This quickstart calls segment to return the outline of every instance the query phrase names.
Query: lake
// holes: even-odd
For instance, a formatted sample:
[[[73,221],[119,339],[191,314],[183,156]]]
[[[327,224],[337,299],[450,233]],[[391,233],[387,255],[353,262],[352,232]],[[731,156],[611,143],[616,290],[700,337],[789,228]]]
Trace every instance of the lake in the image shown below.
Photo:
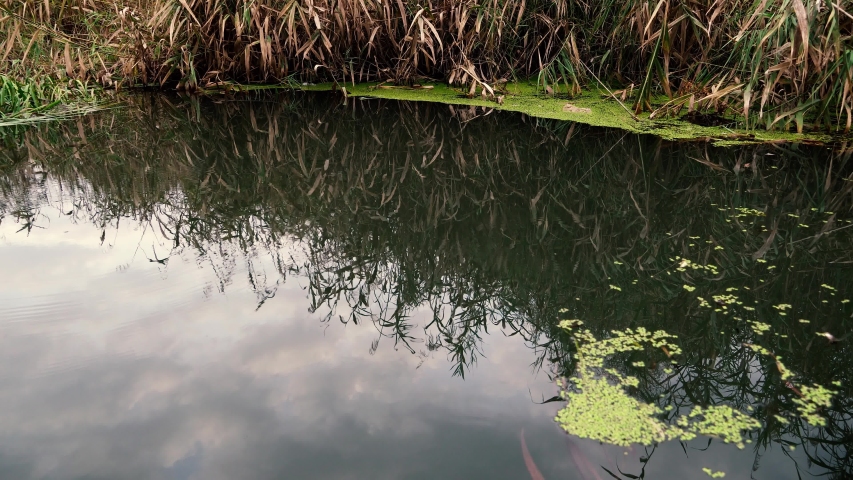
[[[853,308],[853,172],[850,148],[778,144],[722,147],[703,142],[673,143],[646,136],[471,107],[343,98],[330,94],[251,94],[201,99],[160,95],[128,97],[121,106],[72,121],[0,132],[0,478],[87,479],[599,479],[618,478],[849,478],[853,475],[853,352],[849,335]]]

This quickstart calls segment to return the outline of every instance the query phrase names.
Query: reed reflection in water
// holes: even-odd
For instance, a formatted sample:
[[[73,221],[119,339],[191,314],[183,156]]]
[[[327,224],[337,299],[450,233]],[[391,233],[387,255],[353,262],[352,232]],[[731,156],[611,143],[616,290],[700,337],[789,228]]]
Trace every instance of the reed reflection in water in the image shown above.
[[[540,401],[557,394],[552,381],[576,372],[575,343],[557,324],[564,318],[581,318],[597,335],[638,325],[677,334],[684,352],[677,378],[664,383],[632,366],[638,358],[615,358],[613,367],[641,378],[634,397],[683,407],[721,403],[757,408],[763,426],[744,453],[715,443],[698,464],[677,444],[664,444],[647,464],[649,471],[680,465],[687,479],[707,464],[733,475],[754,465],[774,479],[810,470],[849,475],[850,342],[815,342],[817,331],[846,336],[851,310],[839,300],[850,297],[850,185],[847,151],[770,146],[727,149],[698,144],[667,144],[652,138],[472,109],[363,100],[343,105],[327,98],[289,96],[199,103],[138,96],[129,107],[64,124],[6,133],[0,188],[6,276],[4,326],[22,326],[8,341],[34,336],[45,343],[18,353],[33,369],[9,374],[23,391],[46,372],[77,373],[75,381],[38,392],[45,399],[66,398],[87,382],[108,382],[102,402],[83,417],[168,404],[161,425],[186,424],[178,441],[168,428],[148,446],[128,446],[141,437],[132,430],[90,437],[118,449],[113,466],[96,456],[79,461],[81,476],[96,465],[111,473],[158,465],[214,471],[231,455],[278,473],[295,465],[275,462],[278,451],[300,451],[306,444],[335,446],[341,471],[305,466],[304,475],[344,476],[380,470],[392,478],[436,471],[411,459],[420,449],[437,461],[459,458],[454,475],[480,476],[483,464],[497,477],[528,475],[517,438],[526,413],[540,423],[525,429],[528,447],[546,478],[572,478],[572,457],[552,419],[560,402],[534,405],[526,384],[531,375]],[[781,355],[803,384],[842,382],[824,428],[771,422],[775,415],[791,411],[795,394],[778,379],[776,365],[740,348],[744,343],[761,343]],[[769,341],[734,319],[698,308],[696,297],[743,287],[741,300],[754,308],[755,319],[773,326]],[[364,432],[380,432],[376,453],[396,445],[401,459],[378,467],[358,462],[376,456],[357,447]],[[100,373],[76,351],[61,354],[62,339],[92,337],[87,347],[111,359]],[[252,407],[272,413],[259,427],[220,423],[228,411]],[[707,278],[678,271],[676,257],[718,266],[718,274]],[[134,392],[144,377],[158,379],[179,401]],[[268,439],[211,454],[209,445],[254,435],[271,428]],[[583,443],[584,453],[610,469],[621,452]],[[202,421],[186,413],[222,393],[223,383],[231,393]],[[28,459],[24,477],[69,465]],[[434,450],[437,430],[458,439],[454,453]],[[19,412],[33,400],[8,390],[9,412]],[[434,377],[402,397],[396,395],[426,370]],[[401,432],[423,437],[406,448],[388,438]],[[59,420],[41,410],[44,425],[19,428],[43,433]],[[289,380],[272,389],[269,378],[317,379],[301,388]],[[631,472],[637,475],[649,453],[633,450]],[[117,359],[126,359],[140,375],[119,374]],[[281,410],[295,397],[314,412]],[[264,318],[237,337],[234,329],[248,318]],[[54,361],[30,362],[33,350],[54,356]],[[176,442],[172,456],[147,449]],[[406,365],[391,375],[375,363]],[[160,378],[149,366],[172,362]],[[56,301],[35,299],[33,291],[57,296]],[[773,306],[794,304],[785,318]],[[154,456],[124,460],[131,450]],[[349,395],[363,396],[363,404],[341,401]],[[271,328],[283,314],[288,329]],[[429,412],[409,425],[413,410]],[[333,340],[304,340],[324,332]],[[142,413],[137,427],[153,428]],[[307,452],[281,458],[317,458]],[[333,411],[343,420],[323,423]],[[834,287],[833,302],[822,284]],[[22,281],[39,271],[35,284]]]

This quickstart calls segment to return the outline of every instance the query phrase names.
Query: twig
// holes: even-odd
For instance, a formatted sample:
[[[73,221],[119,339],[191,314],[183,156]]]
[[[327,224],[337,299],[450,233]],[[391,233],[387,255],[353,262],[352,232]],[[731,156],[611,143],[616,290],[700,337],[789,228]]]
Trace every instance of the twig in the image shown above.
[[[844,14],[848,17],[852,19],[853,19],[853,15],[847,12],[843,9],[837,4],[835,2],[831,2],[832,5],[840,12]]]
[[[826,235],[851,227],[853,227],[853,223],[842,227],[825,232],[819,233],[815,235],[791,242],[791,244],[793,244],[808,240],[813,239],[819,238],[821,236]]]

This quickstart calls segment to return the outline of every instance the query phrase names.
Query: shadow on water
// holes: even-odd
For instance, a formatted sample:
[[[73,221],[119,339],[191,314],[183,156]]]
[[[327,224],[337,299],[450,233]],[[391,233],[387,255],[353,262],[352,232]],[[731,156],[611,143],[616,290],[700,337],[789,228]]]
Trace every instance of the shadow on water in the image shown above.
[[[599,366],[612,370],[610,380],[630,379],[623,390],[634,400],[659,408],[651,416],[670,425],[695,406],[727,405],[761,423],[742,438],[716,438],[750,445],[757,469],[769,449],[804,451],[806,456],[790,459],[798,472],[828,473],[830,478],[848,478],[853,472],[848,444],[853,443],[853,354],[849,337],[853,294],[853,187],[850,150],[774,145],[731,148],[669,143],[650,137],[466,108],[364,99],[341,104],[335,99],[296,95],[205,102],[165,97],[132,97],[128,107],[64,123],[5,133],[0,163],[0,218],[19,223],[22,232],[44,227],[38,210],[51,202],[50,181],[72,200],[62,205],[68,217],[106,229],[129,223],[158,231],[172,246],[148,260],[166,265],[170,257],[191,248],[214,263],[221,292],[233,283],[235,252],[243,252],[259,310],[289,276],[306,278],[311,311],[323,313],[326,322],[371,323],[378,331],[372,350],[387,341],[416,355],[446,351],[454,375],[464,376],[482,356],[482,340],[490,330],[516,336],[537,352],[536,368],[545,368],[571,392],[582,372],[583,348],[570,319],[581,319],[589,335],[604,339],[627,329],[663,330],[677,337],[680,355],[661,347],[614,350]],[[831,402],[816,402],[812,419],[803,412],[804,387],[829,386],[836,392]],[[277,278],[254,272],[251,260],[263,255],[276,265]],[[427,308],[432,321],[423,327],[412,323],[413,312]],[[299,244],[303,255],[284,254],[283,245]]]

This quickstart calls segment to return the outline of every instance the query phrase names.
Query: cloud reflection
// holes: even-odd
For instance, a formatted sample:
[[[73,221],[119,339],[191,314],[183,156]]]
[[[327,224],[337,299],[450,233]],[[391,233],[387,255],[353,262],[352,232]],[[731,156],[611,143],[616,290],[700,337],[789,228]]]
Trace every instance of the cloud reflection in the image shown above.
[[[517,431],[523,424],[530,434],[562,439],[551,423],[552,409],[532,405],[527,390],[551,392],[545,375],[536,376],[529,367],[535,355],[521,343],[499,335],[488,338],[485,360],[466,381],[451,376],[444,358],[429,358],[422,366],[418,357],[383,343],[372,356],[368,348],[377,335],[370,325],[324,325],[306,311],[307,300],[297,281],[290,281],[257,313],[251,290],[238,285],[210,298],[202,294],[203,286],[214,274],[190,257],[170,263],[165,277],[157,266],[137,259],[127,270],[115,270],[131,248],[123,242],[108,250],[73,238],[91,238],[88,227],[65,223],[57,216],[51,229],[30,233],[35,245],[15,240],[0,250],[0,261],[4,265],[0,346],[0,477],[5,478],[372,478],[433,478],[437,468],[448,472],[446,478],[499,477],[515,472],[525,474],[522,458],[494,454],[498,451],[517,451]],[[52,243],[37,237],[63,230],[72,241]],[[554,444],[550,456],[559,459],[561,446]],[[3,225],[6,238],[14,238]]]

